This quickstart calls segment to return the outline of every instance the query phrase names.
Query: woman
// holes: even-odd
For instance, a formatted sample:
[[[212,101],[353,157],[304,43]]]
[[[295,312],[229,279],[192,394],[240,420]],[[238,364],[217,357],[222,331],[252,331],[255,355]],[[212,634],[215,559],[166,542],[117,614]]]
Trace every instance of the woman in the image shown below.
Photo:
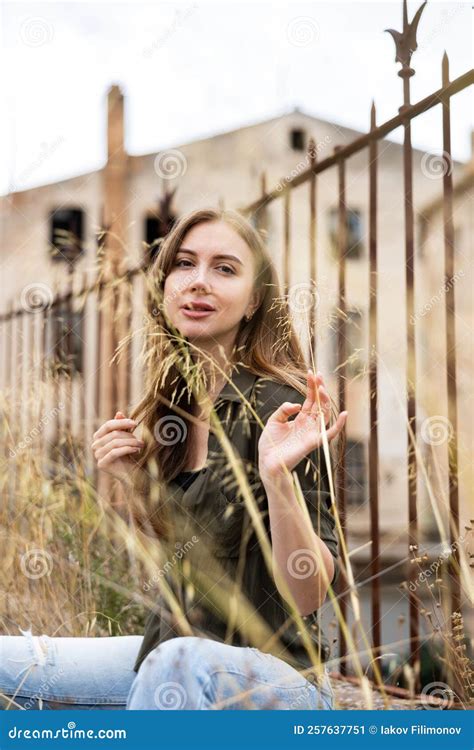
[[[348,412],[342,412],[330,427],[330,400],[321,375],[308,370],[285,306],[279,302],[277,274],[259,233],[235,211],[197,210],[181,218],[163,242],[150,274],[159,303],[154,309],[146,340],[147,385],[145,395],[129,418],[119,412],[96,431],[92,445],[99,468],[121,479],[139,529],[155,539],[167,557],[167,564],[142,585],[145,591],[157,588],[157,607],[150,613],[144,635],[109,638],[36,638],[29,634],[1,637],[0,690],[18,705],[60,707],[151,709],[290,709],[333,708],[333,697],[326,670],[307,673],[329,658],[329,648],[315,617],[336,577],[338,548],[327,470],[322,449],[324,431],[329,442],[343,430]],[[140,422],[143,440],[132,434]]]

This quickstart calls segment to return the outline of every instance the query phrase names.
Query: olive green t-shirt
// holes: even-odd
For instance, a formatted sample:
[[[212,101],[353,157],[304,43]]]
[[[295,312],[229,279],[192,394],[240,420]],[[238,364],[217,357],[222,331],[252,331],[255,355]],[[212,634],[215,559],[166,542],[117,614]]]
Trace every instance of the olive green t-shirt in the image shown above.
[[[238,646],[256,646],[272,653],[298,668],[311,667],[311,660],[285,600],[281,596],[266,565],[260,544],[233,468],[215,431],[210,429],[207,463],[186,490],[173,480],[167,485],[177,530],[167,561],[148,585],[147,591],[156,590],[157,611],[152,611],[147,619],[143,641],[134,668],[135,672],[152,649],[170,638],[186,635],[196,635]],[[245,474],[268,540],[271,544],[268,504],[263,483],[258,474],[258,441],[263,430],[249,408],[247,401],[263,423],[284,402],[303,403],[304,397],[293,387],[256,375],[240,364],[217,397],[214,408],[240,467]],[[335,569],[332,586],[338,577],[338,545],[326,466],[322,447],[311,452],[295,469],[315,532],[325,543],[333,556]],[[316,611],[302,618],[304,627],[320,659],[326,662],[330,655],[328,640],[322,632]],[[186,628],[165,601],[160,591],[160,581],[166,582],[186,617]],[[194,566],[194,576],[187,577],[187,573]],[[243,599],[233,598],[238,590]]]

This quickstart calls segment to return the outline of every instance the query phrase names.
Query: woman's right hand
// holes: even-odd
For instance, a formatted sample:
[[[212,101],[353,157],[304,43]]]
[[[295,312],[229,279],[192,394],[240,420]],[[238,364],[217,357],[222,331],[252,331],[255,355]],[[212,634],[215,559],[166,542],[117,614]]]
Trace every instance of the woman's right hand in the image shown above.
[[[125,479],[134,466],[132,457],[144,448],[144,442],[130,433],[138,424],[133,420],[126,418],[122,412],[116,412],[115,418],[107,421],[94,433],[92,447],[98,468],[120,479]]]

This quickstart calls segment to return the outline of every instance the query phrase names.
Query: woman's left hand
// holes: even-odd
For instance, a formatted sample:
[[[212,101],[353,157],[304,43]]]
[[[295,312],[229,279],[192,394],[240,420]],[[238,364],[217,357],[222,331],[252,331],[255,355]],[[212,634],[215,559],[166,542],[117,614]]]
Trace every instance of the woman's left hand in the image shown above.
[[[307,375],[307,394],[303,404],[284,402],[267,420],[258,444],[259,460],[259,471],[262,476],[271,476],[285,473],[285,468],[291,472],[305,456],[322,444],[322,433],[321,415],[323,416],[325,425],[329,425],[330,415],[330,399],[320,373],[314,375],[310,369]],[[338,416],[334,424],[326,430],[328,442],[338,435],[345,425],[348,412],[343,410]],[[289,417],[296,414],[295,420],[288,421]]]

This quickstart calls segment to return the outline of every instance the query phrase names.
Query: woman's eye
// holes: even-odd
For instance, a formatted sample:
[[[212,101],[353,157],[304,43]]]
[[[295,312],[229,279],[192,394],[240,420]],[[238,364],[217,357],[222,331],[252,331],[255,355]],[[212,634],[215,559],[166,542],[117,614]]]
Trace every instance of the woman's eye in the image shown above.
[[[235,272],[233,268],[225,264],[222,264],[216,267],[220,269],[224,270],[227,275],[235,275]],[[190,267],[188,266],[193,264],[187,259],[178,259],[175,263],[176,268],[177,267]],[[184,262],[185,266],[182,265]]]

